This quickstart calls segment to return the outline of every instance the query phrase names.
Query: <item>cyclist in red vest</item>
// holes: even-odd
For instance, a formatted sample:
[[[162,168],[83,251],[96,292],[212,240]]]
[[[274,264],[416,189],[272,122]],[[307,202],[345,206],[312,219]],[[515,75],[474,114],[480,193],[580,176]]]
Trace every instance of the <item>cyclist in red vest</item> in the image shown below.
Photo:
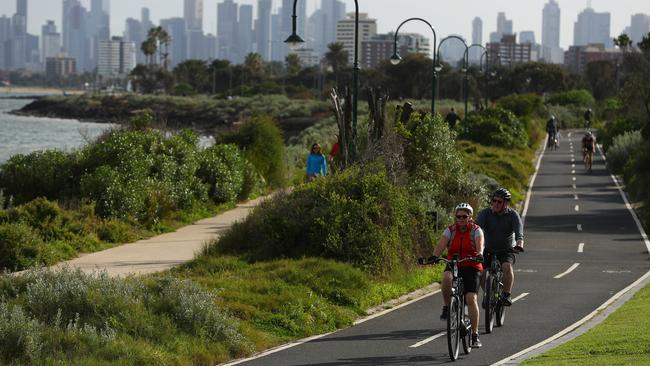
[[[482,257],[484,242],[483,230],[472,221],[473,209],[468,203],[459,203],[455,209],[455,223],[447,228],[438,242],[430,261],[435,261],[447,248],[447,257],[451,260],[456,254],[459,260],[468,257]],[[483,269],[481,262],[467,261],[459,264],[459,275],[463,280],[465,296],[465,301],[468,307],[472,330],[472,348],[478,348],[482,346],[478,337],[479,309],[477,300],[481,273]],[[452,282],[453,277],[448,266],[443,274],[442,289],[444,304],[440,319],[446,320],[449,311],[448,306],[450,301]]]

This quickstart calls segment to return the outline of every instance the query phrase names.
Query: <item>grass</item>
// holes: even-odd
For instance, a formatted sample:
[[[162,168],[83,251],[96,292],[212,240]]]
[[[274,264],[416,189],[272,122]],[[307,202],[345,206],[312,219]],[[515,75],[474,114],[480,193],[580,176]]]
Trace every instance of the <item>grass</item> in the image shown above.
[[[521,364],[528,366],[551,365],[606,365],[610,366],[619,365],[650,365],[650,319],[647,315],[650,311],[650,286],[646,286],[633,296],[633,298],[612,314],[600,324],[587,332],[571,341],[540,355]]]

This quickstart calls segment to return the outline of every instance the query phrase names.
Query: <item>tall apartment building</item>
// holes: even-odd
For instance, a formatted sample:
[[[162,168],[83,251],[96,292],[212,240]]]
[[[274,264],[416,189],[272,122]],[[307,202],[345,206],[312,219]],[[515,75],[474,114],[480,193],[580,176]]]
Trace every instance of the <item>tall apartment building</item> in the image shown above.
[[[578,15],[578,19],[574,24],[574,46],[582,46],[592,44],[602,44],[607,48],[611,48],[613,45],[613,40],[610,29],[610,13],[596,13],[592,8],[587,8]]]
[[[643,37],[647,36],[650,31],[650,16],[645,14],[635,14],[631,16],[630,34],[629,35],[633,42],[635,47],[637,43],[642,41]]]
[[[376,67],[381,63],[390,60],[395,50],[395,40],[394,33],[380,34],[363,41],[360,56],[361,68],[372,68]],[[397,40],[397,50],[399,55],[403,57],[408,54],[417,53],[431,56],[432,52],[429,39],[419,34],[413,33],[399,33]]]
[[[188,59],[187,30],[184,18],[176,17],[175,18],[161,19],[160,21],[160,25],[169,35],[172,39],[169,50],[170,64],[172,68],[178,64]]]
[[[57,32],[57,28],[53,20],[48,20],[46,24],[42,26],[41,31],[41,63],[45,66],[47,58],[54,57],[58,56],[61,52],[61,34]]]
[[[505,12],[499,12],[497,18],[497,28],[496,32],[492,32],[490,35],[490,42],[494,43],[499,42],[504,35],[510,35],[514,34],[513,29],[513,21],[506,18]]]
[[[482,40],[483,28],[483,23],[481,17],[475,17],[472,22],[472,44],[483,44]],[[470,51],[470,61],[474,63],[479,63],[482,53],[483,55],[483,50],[478,47],[473,47]]]
[[[203,0],[184,0],[184,11],[183,13],[187,28],[190,30],[203,30]]]
[[[46,75],[48,78],[59,77],[65,77],[69,75],[76,74],[76,59],[69,57],[58,56],[56,57],[50,57],[46,58],[45,65]]]
[[[238,29],[238,5],[232,0],[225,0],[222,2],[217,4],[217,30],[218,58],[232,60],[236,59],[238,55],[237,49],[236,36]]]
[[[487,47],[491,64],[496,62],[506,66],[512,66],[516,64],[536,61],[534,52],[533,51],[533,44],[529,43],[516,43],[516,35],[504,35],[500,42],[493,43],[495,42],[488,43]]]
[[[123,77],[129,74],[135,67],[135,43],[124,41],[122,37],[113,37],[109,40],[103,40],[99,42],[98,47],[97,70],[97,74],[107,77]]]
[[[264,60],[268,61],[271,60],[271,52],[270,43],[272,31],[271,22],[272,0],[258,0],[257,5],[257,14],[258,16],[255,23],[255,36],[256,52],[260,54]]]
[[[592,62],[605,61],[620,62],[624,54],[619,49],[611,48],[607,48],[602,44],[591,44],[584,46],[571,46],[565,54],[564,66],[570,73],[581,75],[585,72],[588,64]]]
[[[237,57],[231,61],[237,63],[242,63],[247,55],[253,51],[253,9],[252,5],[240,5],[239,10],[239,21],[237,25]]]
[[[336,42],[342,43],[344,50],[348,52],[348,61],[351,66],[354,62],[355,36],[355,13],[349,13],[346,19],[340,20],[337,23],[336,36]],[[358,26],[359,27],[358,42],[356,46],[358,51],[359,61],[361,58],[361,54],[362,42],[370,39],[377,34],[377,24],[376,19],[369,18],[367,13],[359,13]]]

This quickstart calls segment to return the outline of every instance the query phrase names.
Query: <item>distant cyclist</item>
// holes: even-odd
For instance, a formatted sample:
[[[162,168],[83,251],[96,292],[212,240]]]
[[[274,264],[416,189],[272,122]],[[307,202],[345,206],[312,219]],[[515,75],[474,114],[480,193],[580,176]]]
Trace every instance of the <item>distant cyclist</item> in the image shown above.
[[[434,261],[442,254],[444,250],[448,248],[447,257],[451,260],[455,254],[460,259],[471,257],[482,257],[484,240],[481,228],[472,222],[473,208],[468,203],[459,203],[455,209],[455,224],[446,228],[437,244],[432,257],[428,261]],[[477,296],[480,284],[480,274],[483,269],[481,262],[467,261],[459,264],[459,275],[463,280],[465,296],[465,301],[468,307],[472,331],[472,348],[480,348],[482,344],[478,337],[479,311]],[[443,275],[442,286],[444,305],[440,318],[445,321],[449,315],[449,307],[453,276],[448,265]]]
[[[584,136],[582,140],[582,144],[583,160],[587,168],[590,172],[592,168],[593,157],[596,145],[596,139],[594,135],[593,135],[591,131],[586,131]]]
[[[547,147],[551,147],[556,145],[557,144],[557,140],[558,124],[555,116],[551,116],[551,117],[547,122],[546,129],[549,136],[548,138]]]
[[[585,121],[584,124],[585,124],[584,128],[586,129],[590,128],[592,120],[593,114],[591,107],[584,111],[584,116],[583,116]]]
[[[476,223],[483,229],[485,236],[485,257],[484,264],[489,265],[492,255],[496,255],[502,266],[502,270],[504,275],[504,291],[501,295],[502,303],[506,306],[512,305],[511,293],[514,281],[514,273],[513,266],[516,261],[514,253],[523,251],[524,240],[523,233],[523,224],[517,211],[508,207],[511,199],[511,194],[506,188],[499,188],[491,195],[491,206],[481,211],[477,216]]]

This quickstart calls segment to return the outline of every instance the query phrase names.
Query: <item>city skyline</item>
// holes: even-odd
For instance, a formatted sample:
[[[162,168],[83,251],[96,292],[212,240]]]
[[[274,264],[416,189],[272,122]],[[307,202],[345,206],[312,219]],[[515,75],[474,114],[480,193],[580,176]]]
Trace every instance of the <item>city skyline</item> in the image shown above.
[[[542,9],[549,0],[529,0],[525,2],[510,0],[494,0],[488,4],[480,0],[464,0],[432,6],[431,1],[419,0],[402,0],[399,7],[389,0],[372,0],[372,5],[359,2],[360,12],[368,13],[369,17],[377,19],[378,32],[385,33],[395,29],[400,22],[408,17],[419,16],[430,21],[440,36],[448,34],[458,34],[467,39],[472,39],[472,20],[478,16],[483,20],[482,40],[489,40],[489,35],[497,29],[496,19],[499,12],[504,12],[508,20],[513,20],[513,31],[517,34],[521,31],[534,31],[539,42],[542,32]],[[157,0],[112,0],[110,4],[111,17],[110,22],[111,35],[122,35],[127,17],[138,18],[141,6],[151,8],[151,21],[157,25],[162,18],[183,17],[184,7],[183,0],[166,0],[164,6]],[[611,12],[611,37],[616,36],[625,30],[630,24],[631,16],[637,13],[650,13],[643,0],[620,0],[614,3],[603,0],[591,0],[592,8],[598,13]],[[28,18],[27,31],[32,34],[39,34],[42,26],[49,20],[54,20],[57,26],[61,28],[61,1],[43,0],[29,0],[28,5]],[[560,38],[560,47],[567,49],[573,42],[573,26],[579,15],[587,6],[587,1],[557,0],[562,12]],[[205,0],[203,11],[203,29],[205,33],[217,34],[217,4],[224,0],[215,1]],[[0,15],[10,15],[16,12],[16,1],[6,1],[0,4]],[[405,31],[427,34],[426,28],[414,23],[405,26]],[[314,11],[321,0],[298,0],[306,4],[308,16]],[[254,18],[257,13],[257,0],[238,0],[239,5],[253,5]],[[349,12],[354,10],[354,0],[343,0]],[[273,11],[277,12],[282,5],[282,0],[273,0]],[[91,0],[81,0],[82,5],[90,9]],[[428,17],[424,14],[428,12],[432,14]],[[450,17],[449,12],[457,15]]]

